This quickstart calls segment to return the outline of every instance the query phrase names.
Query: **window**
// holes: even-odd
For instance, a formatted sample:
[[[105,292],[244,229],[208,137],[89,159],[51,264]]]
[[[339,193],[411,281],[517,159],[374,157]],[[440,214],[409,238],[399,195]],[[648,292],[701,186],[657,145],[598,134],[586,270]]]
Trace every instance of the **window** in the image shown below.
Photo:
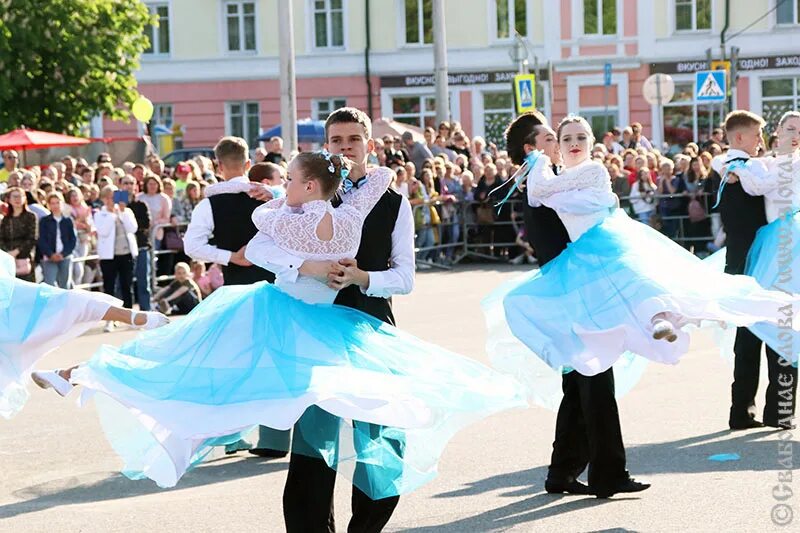
[[[515,32],[523,36],[527,35],[526,0],[493,0],[496,11],[496,39],[510,39],[514,37]]]
[[[436,113],[435,104],[435,96],[398,96],[392,98],[392,118],[397,121],[423,128],[430,126],[435,128]]]
[[[503,92],[487,92],[483,93],[483,104],[484,136],[488,144],[493,142],[501,149],[505,149],[505,144],[504,131],[515,115],[514,102],[514,97],[511,91],[505,91]]]
[[[583,33],[586,35],[617,35],[617,0],[583,0]]]
[[[148,25],[145,29],[145,34],[148,38],[149,42],[149,46],[144,52],[145,54],[160,55],[165,55],[170,53],[170,43],[169,8],[167,4],[147,4],[151,15],[157,16],[157,25]]]
[[[344,37],[343,0],[313,0],[314,47],[319,48],[340,48],[344,46]]]
[[[346,98],[333,98],[331,99],[320,99],[312,101],[313,115],[315,120],[326,120],[333,111],[339,108],[346,106]]]
[[[780,78],[766,79],[762,80],[762,116],[767,123],[766,130],[771,133],[781,116],[787,111],[796,110],[800,105],[800,77],[794,78]]]
[[[675,10],[676,30],[681,31],[710,30],[711,26],[711,0],[675,0]]]
[[[227,49],[232,52],[251,51],[256,51],[255,7],[255,2],[230,1],[225,3],[225,7],[227,36]]]
[[[155,124],[164,126],[171,129],[173,125],[173,108],[172,104],[155,104],[153,116],[151,120]]]
[[[433,41],[432,16],[432,0],[404,0],[405,40],[405,44],[431,44]]]
[[[260,114],[258,102],[231,102],[227,103],[228,119],[227,134],[240,137],[245,139],[250,147],[254,147],[258,145],[258,136],[260,132]]]
[[[175,138],[167,136],[173,135],[173,108],[172,104],[154,104],[154,112],[150,124],[150,133],[159,153],[169,152],[178,147],[175,143],[182,142],[177,135]]]
[[[800,0],[774,0],[778,2],[777,9],[777,20],[778,24],[791,24],[793,25],[800,24]]]
[[[585,118],[590,124],[594,136],[598,141],[602,140],[604,134],[609,131],[618,124],[618,109],[610,106],[606,112],[606,108],[587,110],[580,110],[579,115]]]

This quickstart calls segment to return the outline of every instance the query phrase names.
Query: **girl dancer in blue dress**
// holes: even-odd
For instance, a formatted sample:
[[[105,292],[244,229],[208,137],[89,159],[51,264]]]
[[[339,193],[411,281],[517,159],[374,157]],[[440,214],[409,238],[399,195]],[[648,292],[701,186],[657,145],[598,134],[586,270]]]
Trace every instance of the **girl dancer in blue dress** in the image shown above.
[[[65,342],[82,334],[102,320],[113,320],[148,329],[164,324],[169,320],[159,313],[147,312],[134,312],[120,307],[121,301],[104,294],[77,290],[65,290],[44,284],[36,284],[20,280],[15,277],[15,262],[13,257],[0,250],[0,415],[8,419],[22,409],[29,396],[27,389],[27,380],[36,362],[49,352]],[[47,378],[57,376],[53,373],[43,373],[40,386],[52,386]],[[70,389],[68,383],[66,388],[59,387],[55,390],[63,395]],[[54,379],[59,384],[64,380]]]
[[[721,170],[725,181],[732,183],[738,180],[746,192],[753,196],[764,196],[767,225],[759,229],[748,254],[745,273],[755,278],[763,287],[795,295],[800,294],[800,275],[792,275],[800,270],[800,264],[796,264],[800,256],[800,112],[791,111],[784,114],[777,125],[778,149],[775,157],[732,161]],[[796,366],[800,355],[800,332],[794,331],[789,320],[793,310],[788,309],[779,323],[760,323],[748,328],[783,358]]]
[[[343,424],[338,436],[304,434],[305,443],[339,473],[359,462],[380,465],[383,479],[351,480],[373,500],[409,492],[434,477],[439,456],[450,437],[467,424],[503,409],[526,405],[519,383],[484,366],[422,341],[360,311],[332,305],[337,292],[326,285],[326,281],[302,275],[277,277],[275,285],[229,286],[216,291],[183,320],[142,335],[120,348],[103,347],[90,361],[71,372],[71,383],[84,386],[84,396],[93,394],[110,442],[125,461],[125,474],[132,478],[149,477],[161,486],[174,486],[189,467],[202,459],[213,446],[238,439],[240,434],[259,424],[281,430],[290,429],[308,407],[315,405],[338,417],[355,421]],[[364,219],[388,186],[394,174],[388,168],[371,169],[336,209],[329,201],[343,180],[348,188],[349,163],[343,157],[320,153],[302,153],[289,166],[290,181],[284,198],[271,201],[254,211],[253,219],[260,232],[247,247],[246,258],[269,269],[270,262],[285,252],[312,261],[336,261],[356,255]],[[386,437],[385,441],[360,433],[358,421],[403,429],[403,454],[391,448],[397,440]],[[210,194],[238,186],[225,183],[208,188]]]
[[[606,371],[626,350],[663,363],[675,363],[688,349],[689,337],[682,327],[707,320],[746,325],[767,321],[775,324],[782,316],[780,309],[800,299],[774,291],[765,290],[750,277],[723,275],[653,229],[632,220],[618,208],[618,200],[611,190],[609,175],[602,164],[589,160],[593,139],[589,125],[582,117],[569,116],[558,126],[558,137],[566,169],[557,176],[552,171],[549,158],[537,152],[530,154],[517,177],[519,181],[526,178],[529,203],[539,202],[554,209],[566,227],[572,242],[557,258],[512,284],[501,288],[506,318],[514,335],[553,368],[570,367],[588,376]]]

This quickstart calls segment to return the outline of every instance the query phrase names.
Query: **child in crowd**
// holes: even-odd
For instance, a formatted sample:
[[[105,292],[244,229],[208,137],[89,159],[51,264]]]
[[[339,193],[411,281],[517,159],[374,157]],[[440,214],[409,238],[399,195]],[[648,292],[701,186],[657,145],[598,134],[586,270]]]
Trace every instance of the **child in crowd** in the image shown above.
[[[166,315],[175,314],[187,314],[199,304],[202,299],[202,293],[197,283],[192,279],[189,265],[184,262],[180,262],[175,265],[174,273],[175,277],[174,281],[167,286],[162,288],[154,295],[154,299],[162,313]]]

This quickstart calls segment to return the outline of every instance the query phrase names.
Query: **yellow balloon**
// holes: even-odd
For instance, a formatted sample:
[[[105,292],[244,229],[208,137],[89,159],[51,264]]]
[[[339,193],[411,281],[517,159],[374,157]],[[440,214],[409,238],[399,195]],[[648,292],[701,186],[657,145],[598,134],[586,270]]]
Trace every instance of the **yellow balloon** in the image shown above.
[[[136,119],[144,123],[149,122],[153,115],[154,107],[151,101],[144,96],[140,95],[134,102],[131,107],[132,113]]]

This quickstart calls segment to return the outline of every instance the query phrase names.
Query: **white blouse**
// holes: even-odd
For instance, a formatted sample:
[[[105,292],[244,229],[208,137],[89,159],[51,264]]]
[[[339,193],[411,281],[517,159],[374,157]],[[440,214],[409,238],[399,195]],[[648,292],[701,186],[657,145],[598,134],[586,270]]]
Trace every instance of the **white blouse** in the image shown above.
[[[529,205],[536,206],[538,202],[554,209],[562,221],[572,241],[576,240],[589,229],[604,220],[618,204],[618,197],[612,192],[610,176],[603,165],[592,160],[588,160],[574,167],[566,169],[557,175],[553,172],[550,159],[542,153],[527,175],[527,191]]]
[[[305,260],[320,261],[353,258],[358,252],[364,220],[387,189],[393,177],[393,171],[385,167],[370,169],[363,183],[342,197],[342,204],[335,209],[329,201],[315,200],[298,207],[287,206],[285,198],[274,199],[259,207],[253,212],[252,219],[259,232],[247,245],[245,256],[251,262],[268,270],[277,272],[275,284],[288,293],[302,300],[313,303],[332,303],[338,293],[319,280],[288,272],[284,276],[285,269],[274,268],[272,262],[276,257],[287,253]],[[207,187],[206,196],[240,191],[233,189],[246,187],[249,191],[249,184],[226,182]],[[317,226],[326,214],[331,214],[333,226],[333,239],[323,240],[317,236]]]
[[[796,150],[793,154],[764,158],[753,158],[747,161],[743,167],[738,166],[731,172],[738,177],[743,189],[749,194],[755,196],[764,196],[767,221],[771,223],[779,218],[784,212],[800,209],[800,155]]]

